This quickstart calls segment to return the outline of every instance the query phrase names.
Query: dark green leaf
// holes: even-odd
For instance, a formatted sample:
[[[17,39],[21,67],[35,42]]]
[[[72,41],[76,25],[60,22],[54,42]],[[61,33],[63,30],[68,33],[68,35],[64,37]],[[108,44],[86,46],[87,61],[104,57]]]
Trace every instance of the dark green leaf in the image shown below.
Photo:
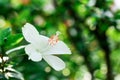
[[[11,34],[13,35],[9,35],[6,41],[5,46],[6,47],[14,46],[21,42],[23,38],[22,34]]]
[[[1,29],[0,32],[0,45],[3,45],[5,42],[5,40],[9,34],[10,34],[11,30],[10,28],[4,28],[6,29]]]

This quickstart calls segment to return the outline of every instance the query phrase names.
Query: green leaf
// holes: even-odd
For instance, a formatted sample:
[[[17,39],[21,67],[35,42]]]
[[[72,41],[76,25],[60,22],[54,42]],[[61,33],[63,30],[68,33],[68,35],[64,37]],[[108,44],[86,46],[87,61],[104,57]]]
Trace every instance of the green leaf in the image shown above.
[[[21,33],[17,34],[15,34],[9,35],[6,41],[5,46],[6,47],[14,46],[18,44],[22,41],[23,37]]]
[[[10,33],[11,32],[11,28],[2,28],[4,29],[0,29],[0,46],[4,44],[5,42],[5,40]]]

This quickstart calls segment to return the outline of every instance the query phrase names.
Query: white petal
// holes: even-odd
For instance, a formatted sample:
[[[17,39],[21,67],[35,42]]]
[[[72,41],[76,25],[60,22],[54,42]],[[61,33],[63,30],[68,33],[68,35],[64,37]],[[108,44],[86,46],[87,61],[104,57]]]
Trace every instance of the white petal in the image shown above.
[[[31,43],[34,44],[35,47],[41,49],[46,47],[48,43],[48,40],[49,38],[45,36],[41,35],[39,35],[39,33],[35,28],[34,26],[28,23],[26,23],[22,29],[22,32],[26,40]]]
[[[49,38],[45,36],[41,35],[39,35],[39,37],[38,42],[36,42],[34,43],[36,48],[40,50],[41,50],[45,49],[48,45],[48,42]]]
[[[23,36],[24,36],[27,41],[32,43],[33,42],[37,41],[39,37],[39,33],[35,28],[34,26],[28,23],[26,23],[22,29]]]
[[[64,42],[60,41],[55,45],[51,46],[51,47],[47,52],[46,50],[45,54],[71,54],[71,51],[70,50]]]
[[[36,50],[32,44],[30,44],[26,46],[25,49],[26,54],[30,57],[28,58],[31,59],[31,60],[36,62],[41,61],[42,58],[41,53]]]
[[[65,63],[59,58],[55,56],[49,55],[43,55],[44,60],[52,67],[56,70],[59,71],[65,68]]]

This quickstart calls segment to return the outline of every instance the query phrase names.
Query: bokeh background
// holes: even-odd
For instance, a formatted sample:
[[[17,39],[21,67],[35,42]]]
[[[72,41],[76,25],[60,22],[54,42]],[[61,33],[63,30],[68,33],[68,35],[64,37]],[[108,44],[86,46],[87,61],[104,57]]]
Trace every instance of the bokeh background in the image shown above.
[[[11,53],[10,58],[11,58],[9,64],[13,65],[14,68],[23,74],[25,80],[120,80],[120,9],[120,0],[0,0],[0,29],[5,28],[11,28],[12,32],[10,33],[12,36],[6,44],[5,49],[6,51],[15,47],[22,46],[20,45],[29,44],[22,38],[21,33],[21,28],[22,28],[24,24],[28,22],[32,24],[36,27],[40,34],[45,35],[49,37],[54,34],[55,34],[56,31],[60,31],[62,34],[58,37],[62,40],[69,46],[73,54],[69,55],[60,55],[59,57],[63,59],[66,64],[66,68],[64,70],[60,71],[56,71],[53,69],[43,60],[40,62],[33,62],[29,60],[27,55],[24,55],[24,49],[19,50],[15,52]],[[15,79],[10,79],[13,80]]]

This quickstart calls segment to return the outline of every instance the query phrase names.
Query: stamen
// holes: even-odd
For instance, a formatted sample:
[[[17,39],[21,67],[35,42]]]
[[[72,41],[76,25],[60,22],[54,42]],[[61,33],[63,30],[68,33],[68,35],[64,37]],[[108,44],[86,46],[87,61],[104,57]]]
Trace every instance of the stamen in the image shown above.
[[[56,35],[51,36],[49,40],[49,44],[53,46],[54,45],[59,41],[58,35],[59,36],[61,34],[58,30],[56,33]]]

